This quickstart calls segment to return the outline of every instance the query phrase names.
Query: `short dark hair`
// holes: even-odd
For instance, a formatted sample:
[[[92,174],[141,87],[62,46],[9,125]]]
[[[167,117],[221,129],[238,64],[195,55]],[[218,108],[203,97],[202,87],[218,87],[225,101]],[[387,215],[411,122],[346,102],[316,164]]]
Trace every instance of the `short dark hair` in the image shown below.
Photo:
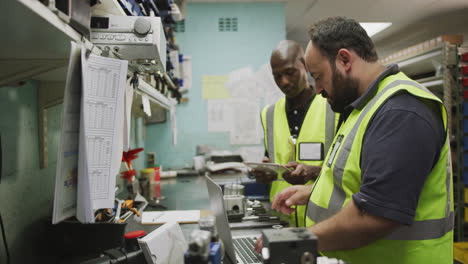
[[[357,21],[344,17],[331,17],[319,21],[311,26],[308,33],[311,41],[319,49],[321,53],[329,59],[333,69],[335,66],[335,58],[339,50],[342,48],[350,49],[357,53],[363,60],[370,62],[374,62],[378,60],[378,56],[374,44],[366,32]]]

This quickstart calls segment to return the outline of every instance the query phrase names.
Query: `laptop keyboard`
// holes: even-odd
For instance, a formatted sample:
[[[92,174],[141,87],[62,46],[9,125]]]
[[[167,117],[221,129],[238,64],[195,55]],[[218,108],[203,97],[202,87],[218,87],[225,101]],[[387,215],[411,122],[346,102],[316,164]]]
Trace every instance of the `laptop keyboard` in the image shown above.
[[[241,258],[244,263],[261,263],[262,261],[260,255],[255,252],[254,250],[255,238],[253,237],[245,237],[241,238],[237,238],[233,239],[234,247],[238,258]]]

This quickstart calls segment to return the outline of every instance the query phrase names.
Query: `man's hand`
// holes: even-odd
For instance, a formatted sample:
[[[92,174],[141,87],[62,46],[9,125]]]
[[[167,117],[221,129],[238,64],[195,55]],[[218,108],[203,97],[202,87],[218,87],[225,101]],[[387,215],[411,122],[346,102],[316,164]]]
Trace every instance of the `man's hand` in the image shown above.
[[[289,215],[296,210],[290,206],[297,205],[305,205],[308,201],[313,185],[294,185],[296,186],[291,186],[287,188],[275,195],[271,208],[281,212]]]
[[[255,177],[256,178],[256,182],[264,184],[268,184],[277,179],[277,175],[276,171],[272,170],[265,170],[267,169],[262,170],[258,170],[252,169],[251,172]]]
[[[255,177],[257,183],[268,184],[277,179],[277,175],[276,171],[272,170],[264,171],[252,169],[251,172]],[[269,158],[265,156],[262,161],[264,163],[269,163],[270,161],[270,159]]]
[[[254,251],[255,250],[258,254],[262,254],[261,253],[263,246],[263,242],[262,235],[260,235],[257,239],[255,243]]]
[[[318,176],[320,172],[321,168],[321,166],[311,166],[293,161],[292,161],[285,165],[285,167],[290,168],[294,168],[294,170],[290,173],[285,173],[282,175],[285,180],[292,185],[303,184],[307,183],[310,180],[315,180]]]

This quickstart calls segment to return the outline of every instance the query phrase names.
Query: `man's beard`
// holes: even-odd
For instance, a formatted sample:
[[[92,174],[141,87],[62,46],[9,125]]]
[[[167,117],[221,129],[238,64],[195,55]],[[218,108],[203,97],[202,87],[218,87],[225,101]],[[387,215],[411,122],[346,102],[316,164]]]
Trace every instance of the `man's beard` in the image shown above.
[[[349,77],[346,78],[335,69],[333,73],[332,80],[332,89],[331,94],[325,94],[326,97],[330,97],[331,100],[330,105],[334,112],[343,113],[346,106],[350,105],[354,101],[359,97],[358,91],[359,87],[359,83],[357,79]]]

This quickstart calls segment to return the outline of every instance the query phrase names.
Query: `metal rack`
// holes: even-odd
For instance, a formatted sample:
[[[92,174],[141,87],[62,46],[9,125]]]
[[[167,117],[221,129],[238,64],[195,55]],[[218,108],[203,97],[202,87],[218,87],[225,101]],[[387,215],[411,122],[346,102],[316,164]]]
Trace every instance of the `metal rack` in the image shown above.
[[[459,177],[460,187],[459,193],[458,200],[460,204],[464,209],[466,197],[464,197],[464,187],[468,182],[468,175],[465,175],[465,167],[467,167],[468,161],[465,156],[468,152],[467,144],[466,146],[464,140],[468,133],[468,128],[465,124],[468,120],[468,84],[465,83],[468,78],[468,73],[466,69],[468,66],[468,47],[459,47],[457,54],[457,69],[458,77],[457,79],[458,95],[460,99],[457,110],[457,114],[461,117],[457,121],[457,137],[459,140],[459,147],[462,151],[457,152],[458,169],[459,175],[462,175],[464,177]],[[460,217],[458,220],[466,222],[466,214],[464,218]],[[463,239],[463,229],[461,235]],[[462,68],[463,65],[466,68]],[[462,242],[462,239],[458,240]]]
[[[47,109],[62,102],[71,42],[84,43],[87,48],[94,51],[99,50],[92,48],[93,44],[68,24],[59,18],[59,16],[39,1],[33,0],[1,0],[0,9],[7,10],[0,18],[1,23],[8,26],[0,27],[0,34],[5,37],[2,41],[0,52],[0,86],[16,85],[26,79],[33,79],[41,81],[38,91],[38,96],[40,164],[40,168],[47,168]],[[174,108],[178,104],[141,79],[140,84],[136,89],[135,101],[142,94],[146,94],[150,100],[151,105],[157,105],[168,110]],[[121,15],[125,14],[116,0],[101,0],[101,4],[94,6],[92,10],[93,14],[108,14]],[[12,25],[12,21],[16,21],[20,17],[22,22]]]
[[[457,176],[456,181],[454,188],[454,196],[456,203],[456,230],[455,237],[456,241],[464,241],[464,181],[465,183],[464,176],[464,129],[463,125],[464,121],[463,112],[464,114],[463,105],[463,89],[459,77],[461,72],[458,66],[460,62],[460,58],[459,54],[460,50],[457,46],[456,62],[456,66],[455,70],[456,74],[456,88],[454,92],[456,105],[455,111],[456,115],[456,131],[455,135],[456,153],[456,167],[454,170],[454,174]],[[454,159],[452,156],[452,160]]]

